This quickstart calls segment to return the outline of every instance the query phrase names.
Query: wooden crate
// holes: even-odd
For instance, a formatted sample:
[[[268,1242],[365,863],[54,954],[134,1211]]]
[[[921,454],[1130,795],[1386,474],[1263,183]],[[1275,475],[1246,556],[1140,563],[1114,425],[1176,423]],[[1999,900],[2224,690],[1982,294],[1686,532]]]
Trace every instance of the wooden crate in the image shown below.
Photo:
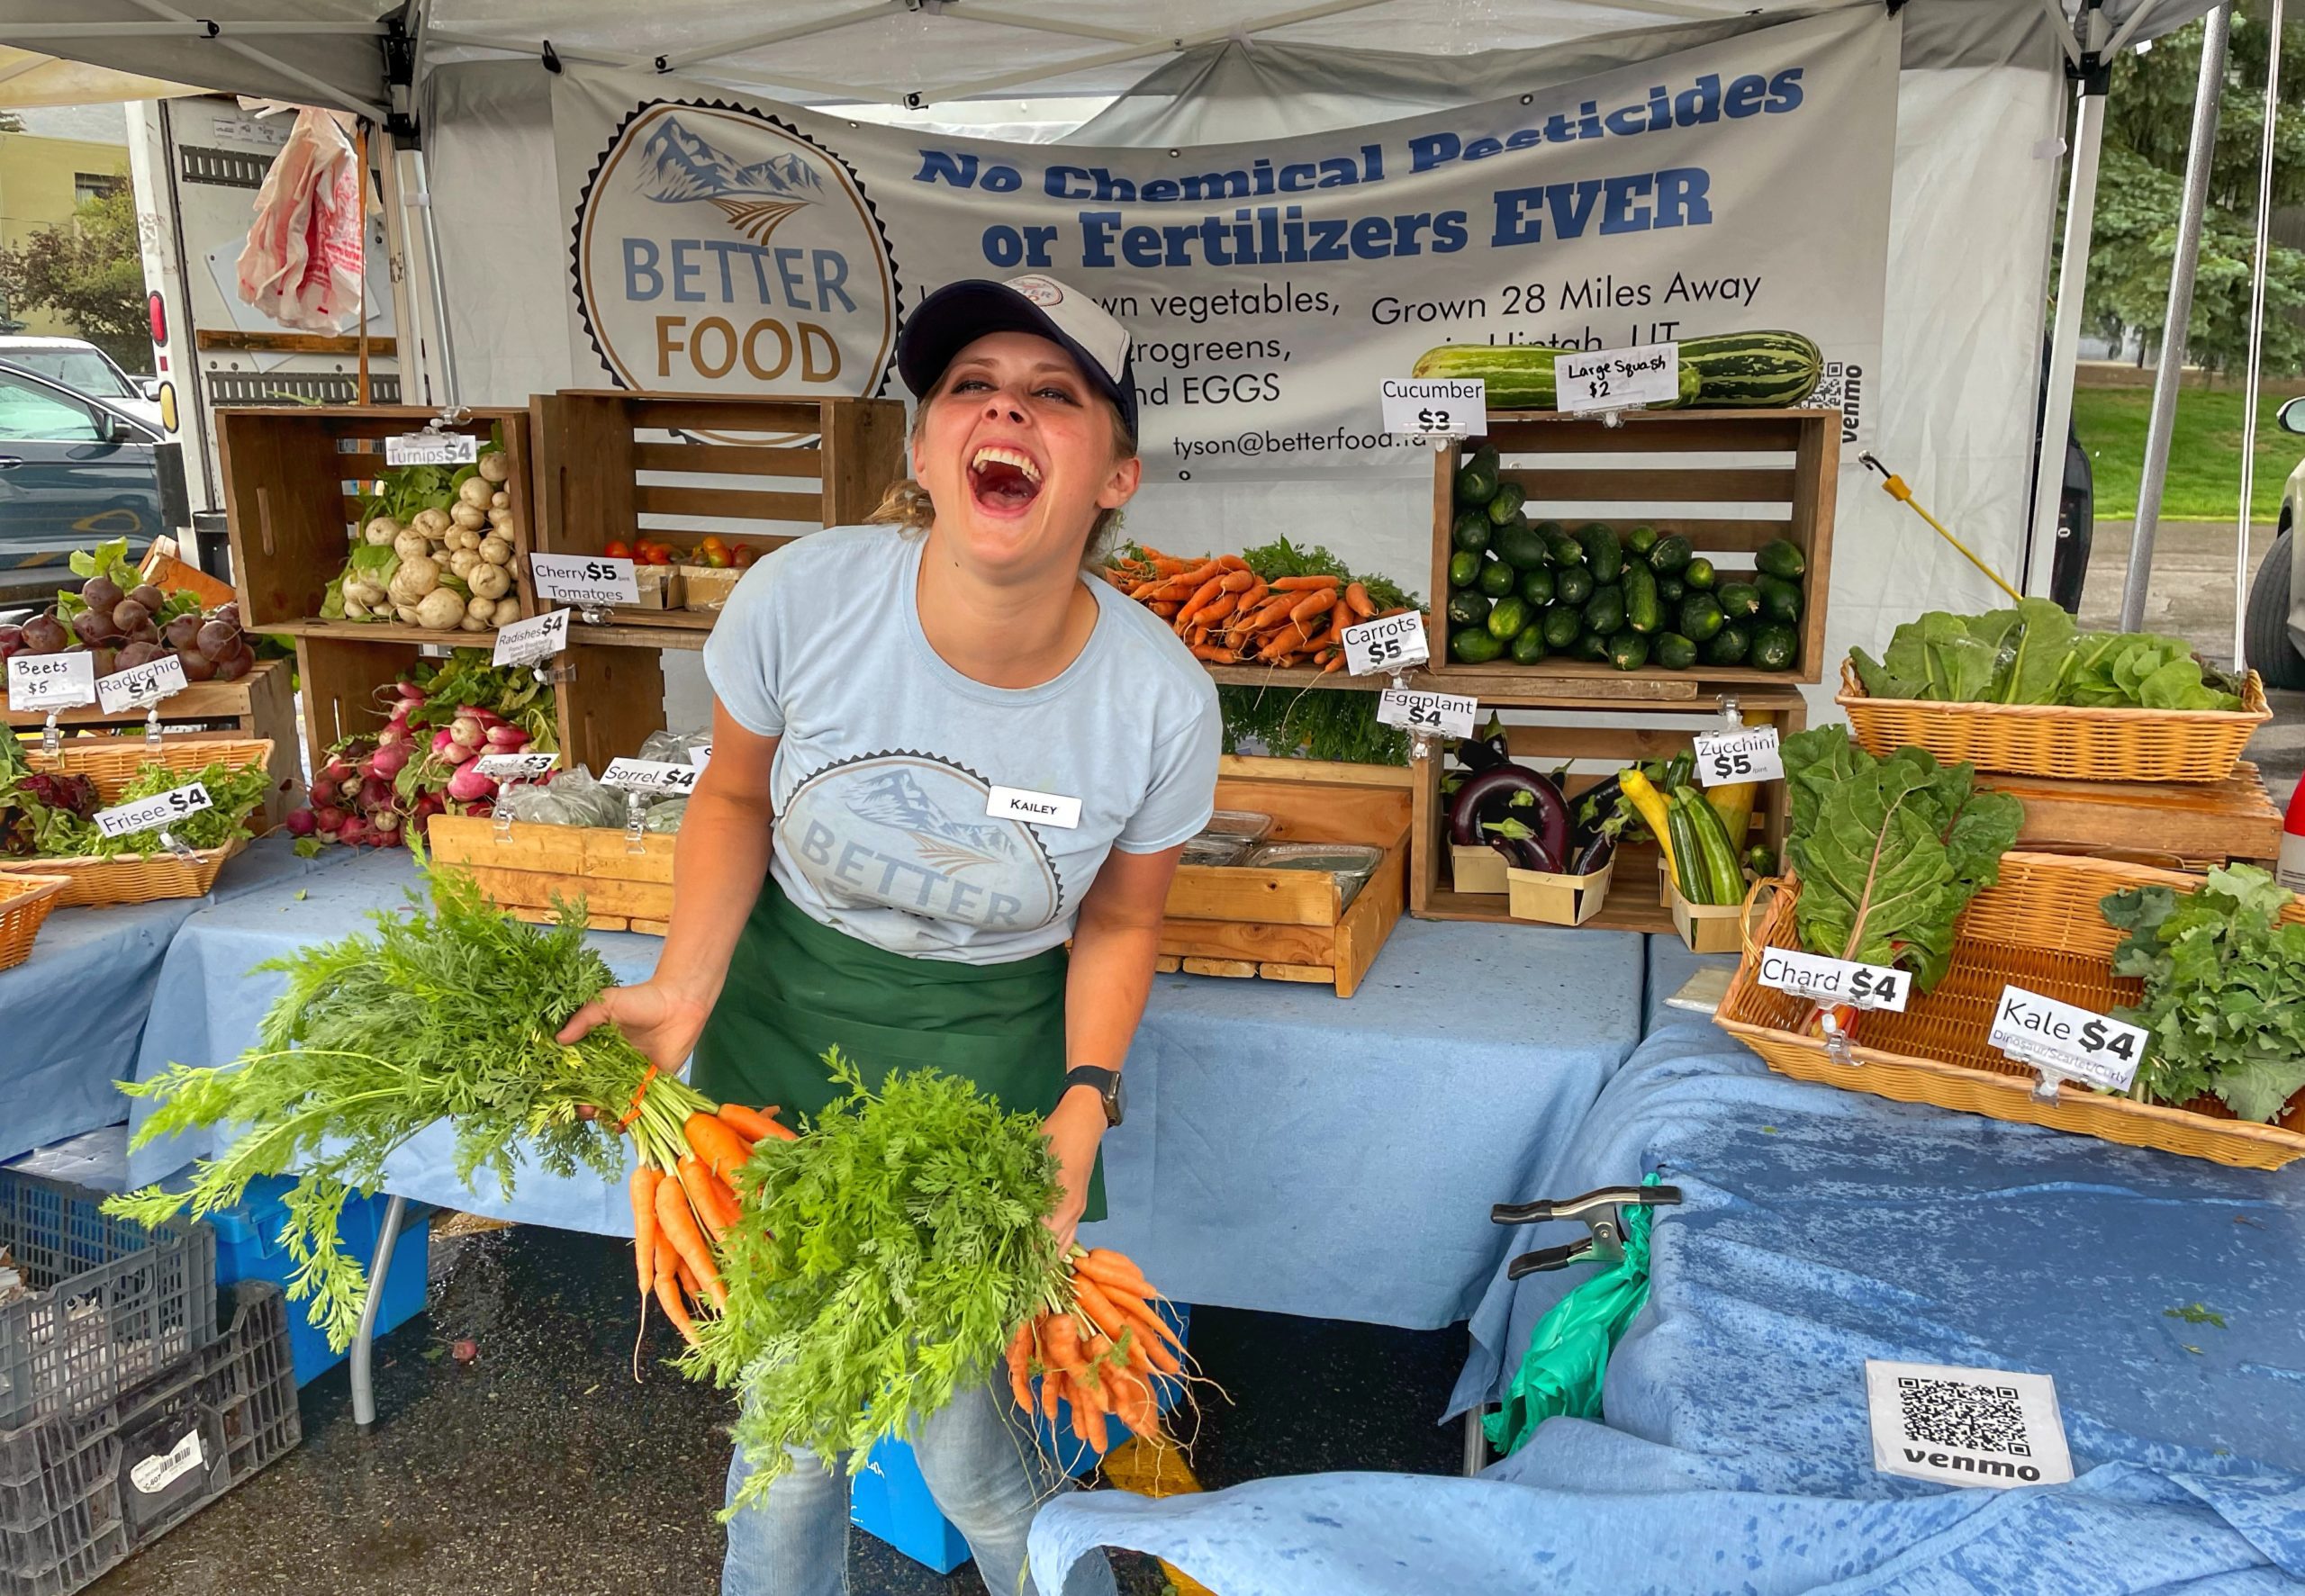
[[[767,552],[809,530],[862,521],[904,472],[905,411],[898,401],[653,394],[612,391],[566,391],[531,399],[545,552],[599,555],[611,540],[630,541],[642,532],[686,550],[711,533]],[[643,647],[700,647],[718,612],[618,609],[610,626],[581,628],[581,641]],[[678,480],[701,475],[713,479],[709,487]]]
[[[229,514],[230,544],[245,627],[263,632],[488,647],[494,633],[443,632],[392,622],[327,621],[319,618],[327,585],[343,571],[357,531],[361,486],[385,468],[384,438],[423,430],[440,412],[420,407],[226,408],[215,413]],[[514,588],[524,616],[535,613],[529,566],[536,525],[528,410],[484,407],[460,412],[466,419],[441,429],[487,439],[493,428],[502,428],[511,474],[502,487],[511,501]]]
[[[466,869],[489,899],[520,918],[545,922],[558,917],[555,899],[584,901],[590,928],[664,934],[672,911],[674,835],[645,834],[636,853],[625,831],[514,822],[500,835],[494,818],[438,815],[427,823],[427,841],[438,860]]]
[[[1784,735],[1806,728],[1806,701],[1798,691],[1782,685],[1771,692],[1707,690],[1697,703],[1648,706],[1581,704],[1572,692],[1550,705],[1526,708],[1533,721],[1506,726],[1507,744],[1517,762],[1547,772],[1568,761],[1591,762],[1590,771],[1571,773],[1566,783],[1570,801],[1626,763],[1669,758],[1702,733],[1720,729],[1718,716],[1722,699],[1735,698],[1748,726],[1774,723]],[[1502,895],[1461,893],[1455,890],[1440,791],[1442,761],[1435,757],[1412,766],[1414,802],[1409,911],[1419,918],[1514,923]],[[1674,917],[1660,897],[1658,849],[1643,843],[1618,848],[1609,897],[1598,913],[1583,923],[1586,929],[1674,933]],[[1750,836],[1782,850],[1790,802],[1785,782],[1763,783],[1757,795]]]
[[[1749,572],[1755,550],[1780,537],[1798,544],[1806,558],[1797,665],[1789,672],[1700,663],[1685,672],[1653,667],[1623,673],[1604,663],[1552,658],[1522,667],[1506,661],[1469,667],[1446,661],[1445,621],[1434,624],[1433,675],[1613,684],[1609,697],[1695,698],[1701,683],[1776,684],[1821,681],[1840,433],[1839,411],[1796,410],[1628,412],[1614,428],[1595,418],[1542,412],[1492,412],[1487,439],[1504,457],[1499,479],[1523,486],[1528,519],[1558,519],[1568,530],[1597,520],[1621,533],[1640,523],[1685,537],[1724,573]],[[1435,455],[1431,606],[1435,618],[1446,611],[1455,476],[1467,446],[1453,444]],[[1688,456],[1701,455],[1734,464],[1687,464]]]
[[[2267,792],[2256,765],[2241,761],[2228,778],[2216,783],[2144,783],[2077,781],[1980,771],[1976,785],[2010,793],[2022,802],[2026,816],[2016,847],[2030,852],[2068,852],[2121,857],[2138,862],[2196,869],[2238,861],[2266,861],[2279,856],[2282,817]]]
[[[267,766],[274,782],[262,814],[266,825],[276,825],[298,805],[301,784],[294,696],[290,685],[291,671],[285,661],[263,660],[238,681],[194,683],[161,702],[163,734],[170,744],[228,738],[264,738],[274,744]],[[132,735],[143,729],[147,717],[141,710],[109,716],[95,705],[60,712],[58,722],[68,731],[103,731]],[[38,728],[45,724],[45,712],[5,712],[11,728]]]
[[[1160,947],[1160,969],[1217,976],[1262,978],[1332,985],[1340,997],[1351,996],[1404,911],[1413,798],[1408,771],[1388,767],[1228,756],[1222,761],[1216,798],[1217,807],[1270,813],[1275,824],[1266,841],[1362,843],[1385,848],[1386,857],[1348,906],[1332,877],[1315,872],[1181,865],[1169,895]]]

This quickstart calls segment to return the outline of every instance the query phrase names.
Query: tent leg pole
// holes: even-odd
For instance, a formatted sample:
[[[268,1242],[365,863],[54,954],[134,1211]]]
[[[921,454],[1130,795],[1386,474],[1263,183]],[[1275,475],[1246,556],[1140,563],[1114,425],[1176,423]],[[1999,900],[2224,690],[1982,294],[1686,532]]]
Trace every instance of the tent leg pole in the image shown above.
[[[2078,341],[2086,283],[2106,97],[2100,79],[2084,79],[2077,95],[2065,230],[2053,323],[2047,381],[2034,481],[2035,494],[2026,566],[2020,584],[2027,593],[2046,594],[2050,589],[2056,555]]]
[[[1464,1429],[1463,1436],[1462,1473],[1467,1477],[1477,1476],[1488,1462],[1487,1440],[1482,1427],[1483,1412],[1478,1405],[1466,1411],[1463,1419]]]
[[[418,224],[411,240],[411,256],[420,257],[432,325],[429,342],[438,378],[436,402],[444,410],[463,402],[454,356],[437,230],[431,201],[427,155],[421,149],[404,151],[411,183],[406,193],[406,203],[417,213]]]
[[[2142,630],[2177,397],[2183,373],[2200,240],[2211,168],[2232,14],[2232,0],[2225,0],[2207,16],[2175,249],[2133,533],[2122,594],[2120,625],[2123,631]]]
[[[2245,618],[2250,580],[2250,540],[2253,519],[2254,461],[2262,365],[2262,342],[2279,102],[2281,55],[2283,24],[2283,0],[2272,0],[2268,20],[2270,51],[2264,105],[2246,383],[2233,608],[2233,660],[2236,672],[2246,672]]]

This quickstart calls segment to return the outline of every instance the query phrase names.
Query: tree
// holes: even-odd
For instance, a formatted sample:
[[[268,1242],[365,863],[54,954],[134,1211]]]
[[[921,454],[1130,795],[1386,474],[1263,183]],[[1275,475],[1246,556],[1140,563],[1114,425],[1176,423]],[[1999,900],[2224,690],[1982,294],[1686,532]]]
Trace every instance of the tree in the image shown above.
[[[50,309],[76,327],[79,334],[132,371],[148,365],[150,347],[141,257],[133,195],[124,173],[107,193],[81,201],[68,224],[37,229],[18,248],[0,248],[0,302],[13,314]]]
[[[2086,308],[2087,318],[2112,338],[2131,329],[2157,344],[2165,313],[2205,22],[2194,23],[2157,41],[2147,54],[2125,53],[2115,63],[2107,109]],[[2236,9],[2187,336],[2186,359],[2215,372],[2239,372],[2246,365],[2269,34],[2261,3]],[[2305,253],[2273,243],[2268,256],[2263,365],[2270,374],[2305,369],[2305,329],[2289,313],[2305,307]],[[2282,52],[2282,107],[2276,127],[2273,203],[2279,207],[2305,198],[2305,29],[2286,29]]]

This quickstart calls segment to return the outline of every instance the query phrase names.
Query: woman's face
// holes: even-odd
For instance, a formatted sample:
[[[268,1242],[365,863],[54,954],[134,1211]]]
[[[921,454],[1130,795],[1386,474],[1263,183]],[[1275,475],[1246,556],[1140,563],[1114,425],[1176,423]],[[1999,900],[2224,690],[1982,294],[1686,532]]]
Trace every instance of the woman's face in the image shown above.
[[[954,358],[930,399],[913,447],[913,473],[936,505],[936,532],[953,541],[954,554],[989,574],[1037,573],[1053,565],[1077,567],[1098,512],[1122,506],[1134,491],[1141,473],[1138,459],[1120,456],[1110,404],[1083,376],[1067,350],[1047,339],[1024,332],[997,332],[973,341]]]

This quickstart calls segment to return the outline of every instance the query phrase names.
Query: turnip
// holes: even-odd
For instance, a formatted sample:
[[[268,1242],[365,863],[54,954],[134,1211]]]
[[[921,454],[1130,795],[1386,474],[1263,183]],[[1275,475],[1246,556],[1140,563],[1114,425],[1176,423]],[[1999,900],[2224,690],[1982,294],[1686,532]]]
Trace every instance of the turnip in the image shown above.
[[[358,600],[348,596],[343,600],[343,610],[345,618],[351,621],[366,621],[370,617],[372,612],[366,605]]]
[[[493,485],[484,478],[476,475],[466,480],[456,491],[459,502],[484,510],[494,491]]]
[[[491,508],[501,509],[509,509],[511,502],[509,493],[499,491],[492,496]]]
[[[482,560],[472,566],[466,578],[475,596],[492,600],[502,599],[511,591],[511,578],[509,570],[502,564]]]
[[[511,470],[508,455],[502,450],[495,450],[480,455],[475,464],[476,475],[488,484],[500,484],[509,480]]]
[[[519,599],[515,596],[508,595],[497,600],[494,620],[498,627],[506,626],[520,618]]]
[[[506,532],[514,523],[510,509],[499,506],[490,509],[487,514],[488,525],[501,534]]]
[[[424,534],[413,528],[404,528],[393,539],[393,546],[395,555],[403,562],[429,557],[431,544]]]
[[[492,536],[484,538],[477,551],[481,559],[497,566],[508,566],[511,562],[513,551],[511,542],[502,537]]]
[[[393,546],[402,530],[402,525],[389,517],[379,516],[367,523],[363,533],[364,542],[372,546]]]
[[[469,614],[466,614],[459,619],[457,626],[459,630],[471,633],[483,633],[491,630],[491,624]]]
[[[473,802],[493,796],[497,784],[493,780],[482,775],[474,765],[468,764],[457,771],[448,782],[447,791],[447,797],[459,802]]]
[[[452,589],[437,586],[419,601],[416,611],[417,624],[429,629],[443,630],[454,629],[465,616],[465,599]]]
[[[412,518],[411,525],[429,537],[439,537],[447,531],[452,524],[446,510],[437,508],[429,508],[420,511]]]

